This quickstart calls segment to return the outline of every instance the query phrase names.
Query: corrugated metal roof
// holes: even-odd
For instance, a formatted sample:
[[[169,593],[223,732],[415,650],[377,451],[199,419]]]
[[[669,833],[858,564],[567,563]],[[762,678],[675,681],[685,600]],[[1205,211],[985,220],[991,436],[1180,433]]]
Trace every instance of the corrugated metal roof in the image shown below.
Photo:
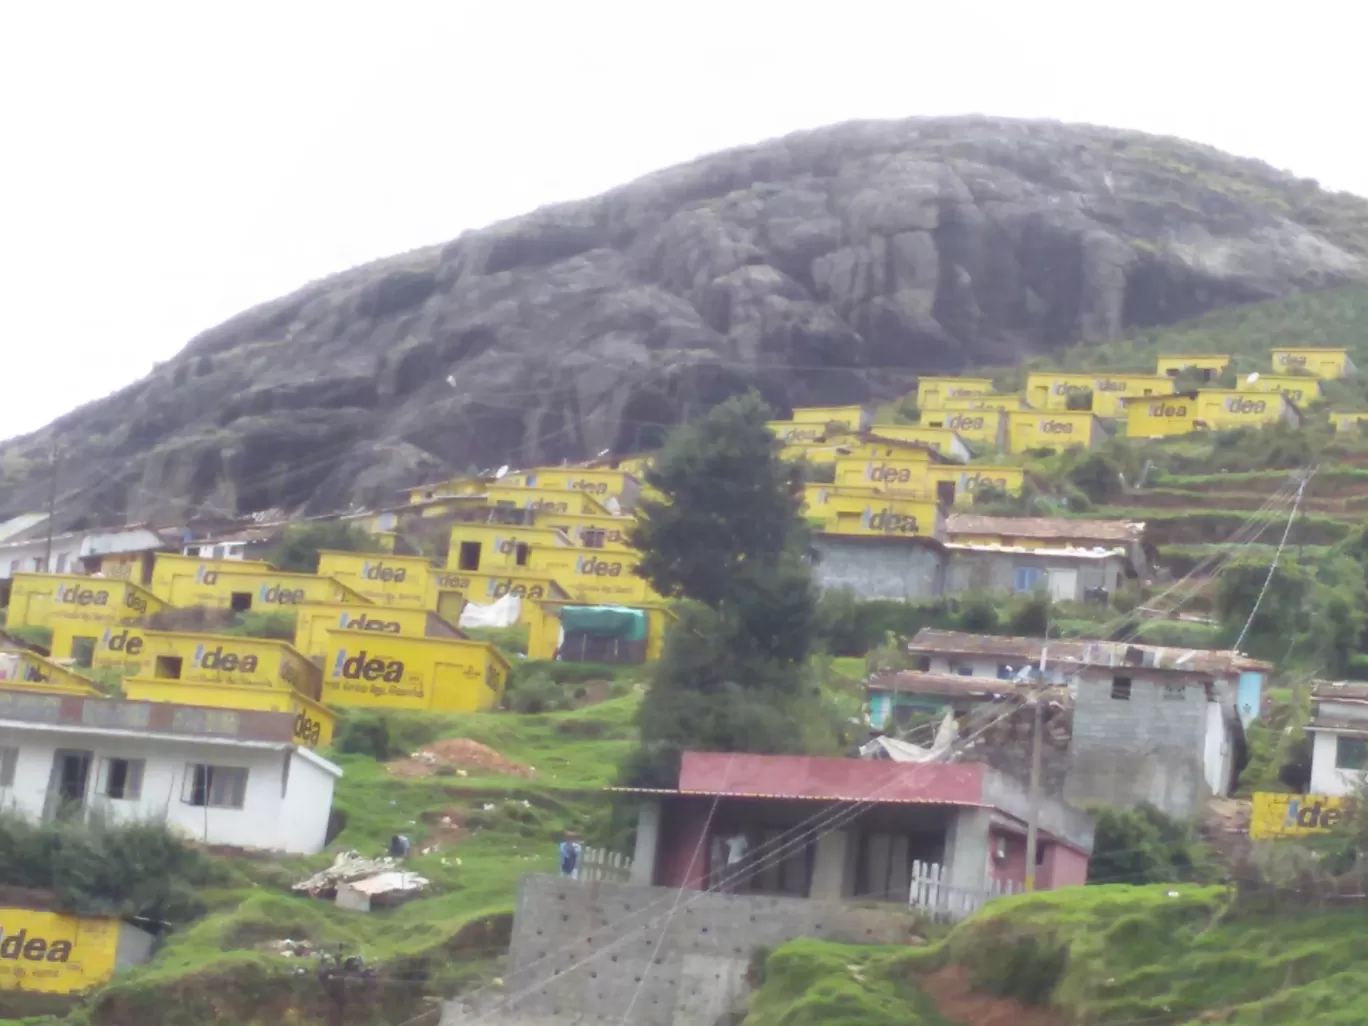
[[[1133,667],[1162,671],[1201,674],[1223,674],[1246,669],[1272,671],[1273,665],[1230,650],[1193,649],[1097,640],[1075,640],[1011,637],[922,628],[907,645],[908,652],[923,654],[984,655],[1038,661],[1048,645],[1048,661],[1070,663],[1082,666]]]
[[[1020,538],[1077,540],[1082,539],[1135,543],[1142,539],[1145,529],[1144,522],[1054,517],[1012,517],[954,513],[947,516],[945,530],[947,538],[953,542],[955,535],[997,535]]]
[[[617,787],[609,787],[608,792],[619,793],[666,796],[762,799],[872,804],[924,804],[982,808],[994,808],[994,806],[980,802],[934,797],[871,797],[867,794],[861,795],[819,795],[701,790],[685,790]]]

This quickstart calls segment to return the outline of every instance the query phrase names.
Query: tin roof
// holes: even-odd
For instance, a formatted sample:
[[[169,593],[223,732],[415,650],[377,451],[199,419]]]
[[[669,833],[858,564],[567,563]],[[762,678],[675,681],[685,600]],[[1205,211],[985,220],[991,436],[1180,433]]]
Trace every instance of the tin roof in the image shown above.
[[[1368,682],[1360,681],[1337,681],[1315,680],[1312,685],[1311,699],[1351,702],[1363,702],[1368,703]]]
[[[871,690],[914,694],[937,695],[991,700],[1001,697],[1016,695],[1021,689],[1014,681],[985,677],[910,671],[896,671],[877,674],[870,677],[865,685]]]
[[[1027,538],[1049,540],[1066,540],[1085,539],[1132,543],[1141,541],[1145,530],[1144,522],[1079,518],[986,516],[973,514],[953,513],[946,518],[945,532],[948,539],[953,542],[956,535],[999,535],[1016,538]]]
[[[1243,670],[1273,670],[1273,665],[1230,650],[1193,649],[1100,640],[1072,640],[998,636],[922,628],[907,645],[908,652],[923,654],[942,654],[985,655],[1038,661],[1048,645],[1048,659],[1052,662],[1065,662],[1080,666],[1131,667],[1194,674],[1226,674]]]

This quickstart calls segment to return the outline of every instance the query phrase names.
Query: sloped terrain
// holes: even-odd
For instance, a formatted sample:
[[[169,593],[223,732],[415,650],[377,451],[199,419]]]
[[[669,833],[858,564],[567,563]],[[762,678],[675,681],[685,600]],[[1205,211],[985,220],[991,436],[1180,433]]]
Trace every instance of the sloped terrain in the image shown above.
[[[751,385],[780,405],[893,397],[905,390],[910,373],[1009,363],[1078,342],[1098,342],[1226,306],[1365,279],[1368,203],[1201,145],[1102,128],[969,117],[837,125],[699,159],[585,201],[563,204],[319,281],[207,331],[148,378],[0,448],[0,517],[45,505],[52,444],[63,450],[62,523],[178,517],[196,511],[239,513],[275,506],[323,511],[377,498],[422,475],[509,462],[522,465],[652,446],[666,425]]]

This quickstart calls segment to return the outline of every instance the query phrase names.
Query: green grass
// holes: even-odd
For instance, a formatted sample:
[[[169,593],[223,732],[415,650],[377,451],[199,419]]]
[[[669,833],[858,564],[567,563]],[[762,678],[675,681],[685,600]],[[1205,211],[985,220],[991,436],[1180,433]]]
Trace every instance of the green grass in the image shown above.
[[[940,1023],[915,985],[918,974],[951,962],[966,966],[978,991],[1051,1005],[1069,1022],[1087,1026],[1123,1023],[1193,1026],[1200,1022],[1342,1026],[1368,1022],[1368,932],[1362,931],[1362,908],[1287,911],[1275,918],[1234,909],[1226,889],[1165,885],[1134,887],[1113,885],[1071,889],[998,899],[935,946],[903,952],[800,940],[777,949],[766,963],[764,986],[755,997],[746,1025]]]

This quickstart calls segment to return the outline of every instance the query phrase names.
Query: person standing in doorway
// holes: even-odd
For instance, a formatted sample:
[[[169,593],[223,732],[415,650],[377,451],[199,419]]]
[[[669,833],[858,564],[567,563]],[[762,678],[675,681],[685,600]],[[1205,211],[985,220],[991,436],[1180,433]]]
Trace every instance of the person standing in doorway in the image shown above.
[[[741,889],[744,882],[742,875],[742,866],[749,849],[749,842],[744,832],[739,831],[723,840],[726,851],[726,865],[723,890],[731,894]]]

